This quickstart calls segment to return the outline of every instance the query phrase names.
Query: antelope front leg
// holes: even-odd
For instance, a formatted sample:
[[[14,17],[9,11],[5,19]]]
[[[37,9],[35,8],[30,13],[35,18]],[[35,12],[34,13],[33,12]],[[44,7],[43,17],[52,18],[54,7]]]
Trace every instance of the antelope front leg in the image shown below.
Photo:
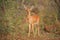
[[[40,28],[38,24],[38,31],[37,29],[38,33],[38,36],[40,36]]]
[[[32,24],[32,31],[35,38],[34,28],[34,24]]]
[[[28,37],[30,36],[31,30],[31,24],[29,24],[29,28]]]

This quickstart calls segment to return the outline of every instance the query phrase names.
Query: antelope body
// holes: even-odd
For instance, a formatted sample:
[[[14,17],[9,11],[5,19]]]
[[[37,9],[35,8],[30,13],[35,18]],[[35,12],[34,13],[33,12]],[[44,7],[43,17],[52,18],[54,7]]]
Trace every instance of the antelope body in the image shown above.
[[[32,31],[34,35],[34,29],[35,25],[37,25],[36,28],[38,28],[38,36],[39,34],[39,23],[40,19],[38,15],[37,14],[31,15],[31,10],[33,10],[25,7],[26,13],[27,11],[27,16],[29,25],[29,29],[28,36],[30,36],[31,32]]]
[[[35,6],[31,6],[30,8],[23,4],[25,11],[26,9],[27,17],[26,18],[28,19],[29,29],[28,36],[32,35],[31,34],[31,30],[32,31],[34,35],[35,33],[34,32],[34,28],[36,24],[37,26],[36,25],[38,36],[39,34],[39,29],[40,31],[39,24],[40,19],[39,16],[37,14],[31,15],[31,12],[34,7]],[[23,1],[24,3],[24,0]]]

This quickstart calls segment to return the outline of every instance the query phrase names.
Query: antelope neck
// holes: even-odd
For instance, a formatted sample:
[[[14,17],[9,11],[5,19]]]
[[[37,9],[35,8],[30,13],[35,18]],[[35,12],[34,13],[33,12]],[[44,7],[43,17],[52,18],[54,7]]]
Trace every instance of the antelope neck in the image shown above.
[[[28,15],[31,16],[30,12],[29,11]]]

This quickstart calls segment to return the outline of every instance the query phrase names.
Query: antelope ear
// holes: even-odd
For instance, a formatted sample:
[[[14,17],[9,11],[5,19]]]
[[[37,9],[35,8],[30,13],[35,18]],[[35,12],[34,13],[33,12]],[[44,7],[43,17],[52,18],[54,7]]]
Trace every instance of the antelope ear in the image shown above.
[[[24,9],[27,10],[27,8],[24,4]]]
[[[35,6],[31,6],[30,10],[32,10],[34,7]]]

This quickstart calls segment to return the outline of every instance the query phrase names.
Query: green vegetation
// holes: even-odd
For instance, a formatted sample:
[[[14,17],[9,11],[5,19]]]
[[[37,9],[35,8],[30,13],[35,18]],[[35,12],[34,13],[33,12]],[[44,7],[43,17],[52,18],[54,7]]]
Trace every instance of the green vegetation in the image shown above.
[[[5,40],[6,39],[6,40],[18,40],[18,38],[20,39],[23,40],[23,36],[25,38],[25,40],[31,40],[30,39],[26,37],[26,39],[25,36],[27,36],[27,33],[28,33],[28,23],[27,23],[25,18],[26,18],[26,15],[27,15],[26,11],[25,10],[22,4],[22,0],[0,0],[0,40]],[[60,16],[59,16],[60,14],[59,13],[60,13],[60,5],[59,5],[60,1],[59,0],[26,0],[24,2],[25,5],[27,5],[27,6],[31,6],[31,5],[35,6],[35,8],[37,8],[36,12],[38,10],[39,11],[38,14],[39,14],[40,18],[41,21],[40,21],[40,27],[41,27],[41,30],[40,31],[42,32],[40,33],[42,38],[41,40],[44,40],[45,37],[47,36],[48,38],[55,38],[55,37],[58,37],[59,38],[60,37]],[[46,31],[44,30],[45,26],[49,26],[45,29],[51,33],[47,34]],[[6,37],[9,37],[9,39],[8,38],[4,38],[6,36]],[[18,36],[20,36],[20,38]],[[3,37],[4,39],[2,39]],[[10,36],[7,36],[10,35]],[[31,38],[34,39],[34,38]],[[47,28],[49,28],[47,29]],[[51,29],[49,30],[49,29]],[[45,33],[45,34],[44,33]],[[46,35],[45,35],[46,34]],[[2,36],[2,37],[1,37]],[[4,37],[3,36],[4,36]],[[16,39],[15,38],[16,38]],[[22,39],[21,39],[22,38]],[[36,40],[37,40],[37,39]],[[47,40],[48,40],[48,39]]]

